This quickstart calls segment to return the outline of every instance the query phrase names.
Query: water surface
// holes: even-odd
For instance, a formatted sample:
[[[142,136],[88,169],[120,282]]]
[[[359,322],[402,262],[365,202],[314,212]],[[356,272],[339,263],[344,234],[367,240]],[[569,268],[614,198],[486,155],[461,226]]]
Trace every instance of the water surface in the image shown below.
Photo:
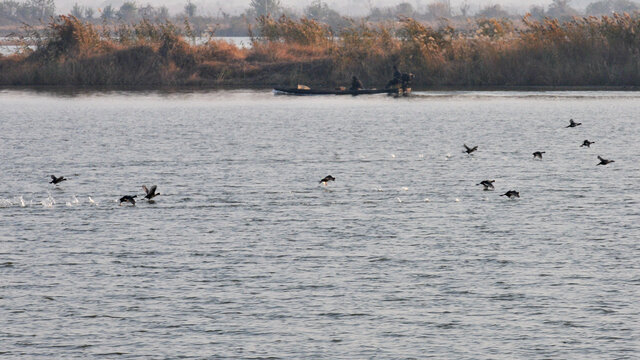
[[[421,93],[407,100],[384,97],[281,97],[262,91],[179,93],[106,92],[66,94],[0,91],[0,312],[3,318],[0,355],[9,358],[389,358],[620,359],[637,357],[640,273],[639,182],[640,94],[630,92],[455,92]],[[142,195],[141,185],[157,184],[160,194],[153,204],[140,200],[136,206],[119,206],[116,199],[126,194]],[[486,193],[476,184],[484,179],[495,179],[496,191]],[[58,186],[47,184],[52,173],[70,178]],[[498,196],[510,189],[521,191],[518,201]],[[317,182],[329,173],[337,179],[326,188]],[[463,144],[480,147],[472,157],[463,153]],[[597,166],[597,155],[616,160],[608,166]],[[567,130],[569,117],[584,124]],[[543,160],[533,160],[533,151],[546,151]],[[579,147],[585,138],[597,142],[590,148]]]

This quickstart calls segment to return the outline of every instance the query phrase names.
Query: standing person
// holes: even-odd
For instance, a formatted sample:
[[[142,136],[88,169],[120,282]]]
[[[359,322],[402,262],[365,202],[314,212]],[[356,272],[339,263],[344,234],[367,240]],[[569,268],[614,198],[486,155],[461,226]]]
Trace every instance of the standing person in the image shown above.
[[[402,74],[398,69],[396,65],[393,65],[393,70],[394,70],[393,74],[393,78],[399,80],[403,79],[402,78]]]
[[[398,87],[398,85],[402,84],[403,80],[402,82],[403,75],[399,70],[396,65],[393,65],[393,79],[388,82],[385,88]]]

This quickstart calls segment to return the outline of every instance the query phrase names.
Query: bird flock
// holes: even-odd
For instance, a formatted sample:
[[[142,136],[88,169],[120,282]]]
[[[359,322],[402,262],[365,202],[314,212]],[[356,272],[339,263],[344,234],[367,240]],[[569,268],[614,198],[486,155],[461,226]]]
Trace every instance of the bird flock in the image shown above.
[[[145,194],[143,198],[147,200],[151,203],[154,203],[152,199],[161,194],[158,192],[156,192],[157,188],[157,184],[150,187],[152,188],[147,188],[146,185],[142,185],[142,189],[144,190]],[[118,201],[121,206],[124,203],[128,203],[135,207],[137,195],[123,195]],[[51,184],[57,185],[64,181],[68,180],[63,176],[57,177],[54,175],[50,175],[52,181],[48,182]],[[90,197],[90,201],[94,202],[93,201]]]
[[[493,191],[495,188],[493,184],[496,180],[483,180],[475,185],[482,185],[484,191]],[[505,196],[510,199],[516,198],[520,198],[520,193],[515,190],[510,190],[499,196]],[[473,155],[474,152],[478,150],[478,145],[471,147],[463,143],[464,148],[463,152],[469,155]],[[320,180],[320,184],[326,186],[331,181],[335,181],[335,177],[328,175]],[[597,157],[600,162],[595,165],[607,165],[614,162],[615,160],[605,159],[598,155]],[[544,151],[536,151],[532,153],[534,157],[532,158],[541,160],[546,152]],[[573,119],[569,119],[569,125],[565,128],[574,128],[583,124],[579,122],[575,122]],[[590,148],[591,145],[595,143],[586,139],[579,147],[586,147]]]
[[[145,184],[141,186],[145,193],[146,194],[142,197],[150,202],[154,202],[152,199],[161,194],[157,192],[157,185],[150,186],[152,188],[147,188]],[[137,195],[125,195],[118,199],[120,205],[128,203],[135,207]],[[493,191],[495,188],[493,184],[496,180],[483,180],[475,185],[482,185],[484,191]],[[478,145],[471,147],[463,143],[464,148],[463,152],[471,156],[478,150]],[[50,184],[57,185],[64,181],[69,180],[63,176],[57,177],[52,174]],[[511,199],[520,197],[520,193],[515,190],[510,190],[499,196],[505,196]],[[318,182],[326,187],[328,183],[337,180],[332,175],[327,175]],[[616,161],[609,159],[605,159],[598,155],[597,157],[600,162],[595,165],[607,165]],[[534,159],[542,159],[546,151],[536,151],[532,153]],[[569,119],[569,125],[565,128],[574,128],[583,124],[582,123],[576,122],[573,119]],[[596,142],[587,140],[584,140],[580,147],[589,147]]]

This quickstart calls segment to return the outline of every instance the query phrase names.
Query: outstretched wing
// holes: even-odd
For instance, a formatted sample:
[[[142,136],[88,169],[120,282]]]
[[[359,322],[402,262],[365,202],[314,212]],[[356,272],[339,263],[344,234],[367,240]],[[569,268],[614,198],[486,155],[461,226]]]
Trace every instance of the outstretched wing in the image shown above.
[[[604,161],[606,160],[601,157],[601,156],[597,156],[597,157],[600,161]]]
[[[146,185],[143,185],[142,187],[146,194],[149,194],[149,190],[147,189]]]
[[[153,185],[149,191],[150,194],[154,195],[156,191],[157,185]]]
[[[56,178],[54,175],[53,175],[51,175],[52,180],[54,180],[55,182]]]

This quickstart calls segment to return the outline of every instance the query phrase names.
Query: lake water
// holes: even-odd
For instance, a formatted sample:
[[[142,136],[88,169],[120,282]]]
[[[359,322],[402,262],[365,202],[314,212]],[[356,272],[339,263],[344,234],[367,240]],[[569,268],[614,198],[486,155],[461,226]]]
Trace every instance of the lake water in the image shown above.
[[[0,310],[0,358],[303,358],[330,359],[399,358],[476,359],[630,359],[639,356],[640,232],[640,92],[457,92],[417,93],[413,98],[367,97],[282,97],[263,91],[148,93],[125,92],[57,93],[0,90]],[[153,204],[142,200],[142,184],[157,184],[160,195]],[[117,199],[125,194],[138,195],[137,206],[119,206]],[[483,191],[477,182],[495,178],[495,191]],[[51,173],[69,178],[58,186],[48,184]],[[521,198],[511,200],[499,195],[511,189],[520,191]],[[464,144],[480,147],[471,157],[462,152]],[[337,179],[325,187],[318,181],[329,173]],[[616,162],[598,167],[597,155]],[[533,151],[545,151],[543,160],[533,160]],[[571,117],[583,125],[565,129]],[[579,147],[585,138],[596,142],[589,148]]]

